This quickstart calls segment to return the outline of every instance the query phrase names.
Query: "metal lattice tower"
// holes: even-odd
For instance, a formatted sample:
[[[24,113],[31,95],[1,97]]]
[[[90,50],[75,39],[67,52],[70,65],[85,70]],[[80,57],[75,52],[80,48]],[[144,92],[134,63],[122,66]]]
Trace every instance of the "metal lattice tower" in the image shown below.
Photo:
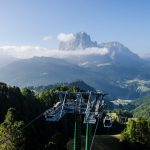
[[[101,92],[76,92],[60,91],[58,92],[54,92],[58,95],[59,99],[55,105],[51,108],[45,111],[44,115],[46,120],[49,121],[58,121],[66,114],[70,113],[75,115],[74,137],[74,150],[81,150],[81,118],[80,120],[81,115],[84,115],[84,122],[86,125],[86,144],[85,148],[86,150],[90,150],[90,143],[91,139],[90,138],[90,134],[91,124],[95,124],[97,119],[101,118],[102,116],[104,106],[104,102],[103,97],[107,94],[105,94]]]

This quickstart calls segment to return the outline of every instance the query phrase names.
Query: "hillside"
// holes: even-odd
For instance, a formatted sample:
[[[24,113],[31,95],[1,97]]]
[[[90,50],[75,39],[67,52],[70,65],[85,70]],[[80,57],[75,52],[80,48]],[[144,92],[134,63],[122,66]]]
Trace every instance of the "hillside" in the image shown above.
[[[95,138],[93,146],[93,150],[124,150],[123,147],[119,141],[120,139],[120,135],[96,135]],[[67,146],[68,150],[73,150],[73,140],[72,140],[68,142]],[[81,150],[84,150],[85,149],[84,145],[85,147],[85,137],[82,137],[82,146]]]
[[[138,118],[139,117],[150,118],[150,102],[148,103],[144,103],[142,104],[132,111],[134,117]]]
[[[89,91],[95,91],[95,89],[89,85],[84,82],[85,81],[79,80],[74,81],[69,83],[65,82],[67,83],[58,83],[49,85],[41,86],[33,87],[35,86],[27,87],[32,90],[33,90],[38,93],[43,92],[50,89],[60,87],[70,86],[74,86],[80,89],[80,90]]]
[[[140,106],[140,105],[145,103],[145,104],[150,102],[150,95],[148,95],[150,94],[146,95],[135,100],[137,101],[134,101],[134,105],[136,106]]]
[[[73,64],[69,64],[64,60],[46,57],[35,57],[33,58],[16,61],[8,65],[6,65],[8,66],[0,69],[0,70],[2,73],[0,75],[0,80],[4,82],[6,82],[11,85],[22,86],[35,86],[46,85],[58,82],[67,82],[72,81],[77,79],[77,75],[76,74],[82,78],[85,77],[85,73],[86,75],[86,77],[91,75],[84,69],[84,72],[82,68],[81,68]]]

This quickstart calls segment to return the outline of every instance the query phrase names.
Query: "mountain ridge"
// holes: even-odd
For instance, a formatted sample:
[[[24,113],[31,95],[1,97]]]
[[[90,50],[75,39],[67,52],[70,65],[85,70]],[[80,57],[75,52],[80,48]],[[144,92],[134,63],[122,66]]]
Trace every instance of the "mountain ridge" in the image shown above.
[[[88,51],[93,51],[89,55],[85,55],[81,56],[79,55],[68,58],[62,59],[50,57],[34,57],[29,59],[19,60],[12,63],[0,69],[1,74],[0,75],[0,81],[5,82],[11,85],[22,86],[20,87],[27,86],[36,86],[52,84],[60,82],[70,82],[79,79],[84,81],[96,89],[99,89],[108,93],[114,97],[125,98],[134,98],[139,96],[150,92],[150,73],[146,71],[150,69],[150,65],[144,60],[139,57],[139,56],[135,54],[122,44],[118,42],[112,42],[108,43],[104,43],[100,45],[94,50],[87,43]],[[108,49],[108,53],[104,55],[99,55],[100,49],[104,47]],[[87,53],[87,48],[83,49],[83,53]],[[87,40],[91,40],[89,36]],[[92,53],[96,51],[99,52],[98,53]],[[81,59],[76,59],[79,57]],[[78,51],[79,50],[73,50]]]
[[[83,63],[88,62],[88,60],[92,60],[93,59],[92,63],[97,61],[96,65],[100,64],[101,63],[112,63],[124,65],[129,65],[133,64],[135,65],[139,65],[143,63],[143,60],[136,54],[131,51],[126,47],[122,44],[116,41],[109,42],[105,43],[100,43],[99,45],[96,41],[92,41],[90,37],[91,36],[84,32],[81,32],[77,33],[72,35],[74,35],[74,39],[69,41],[61,42],[60,41],[59,50],[68,51],[75,51],[82,50],[86,53],[87,51],[85,50],[89,50],[91,51],[91,55],[84,56],[80,56],[80,60],[80,64]],[[93,52],[93,54],[92,55],[92,51],[96,49],[96,47],[98,52],[97,55]],[[105,48],[105,53],[103,53],[102,52]],[[104,54],[102,56],[101,53]],[[79,62],[75,62],[78,63],[79,63]],[[129,61],[126,61],[127,60]]]

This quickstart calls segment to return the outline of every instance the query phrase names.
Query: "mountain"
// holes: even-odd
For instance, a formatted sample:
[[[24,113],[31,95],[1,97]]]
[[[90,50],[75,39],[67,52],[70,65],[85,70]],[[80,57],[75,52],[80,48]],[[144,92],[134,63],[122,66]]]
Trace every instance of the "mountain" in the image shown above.
[[[74,57],[75,63],[79,64],[80,66],[87,67],[92,67],[96,66],[99,67],[105,65],[111,65],[111,64],[128,66],[131,65],[139,65],[143,63],[142,59],[136,54],[131,51],[126,47],[122,44],[118,42],[112,41],[114,42],[103,43],[99,44],[95,41],[92,41],[90,37],[91,36],[84,32],[80,32],[73,35],[75,39],[68,41],[64,42],[60,42],[59,46],[59,50],[74,51],[84,50],[85,54],[90,52],[90,55],[80,55],[80,59],[78,59],[78,55]],[[71,61],[74,59],[72,58],[67,58]],[[97,53],[94,52],[97,51]]]
[[[142,59],[122,44],[118,42],[111,42],[98,44],[98,43],[91,40],[90,36],[83,32],[81,32],[73,35],[76,37],[71,41],[67,42],[63,42],[63,47],[61,42],[60,45],[60,50],[67,51],[74,54],[74,51],[76,55],[69,56],[64,59],[55,58],[49,57],[34,57],[29,59],[19,60],[13,62],[4,67],[0,68],[0,81],[5,82],[11,85],[24,86],[35,86],[48,85],[56,83],[69,82],[77,80],[77,79],[82,80],[96,89],[109,93],[112,97],[126,99],[130,98],[134,98],[145,95],[150,93],[150,72],[147,70],[150,70],[150,66],[149,62]],[[79,48],[83,48],[79,50]]]
[[[60,59],[44,57],[35,57],[30,59],[20,60],[16,61],[2,68],[0,68],[0,81],[8,83],[9,85],[13,85],[22,87],[25,86],[38,86],[64,82],[70,82],[75,80],[78,79],[82,80],[96,89],[101,90],[110,94],[110,96],[115,97],[124,98],[137,97],[142,94],[144,89],[138,90],[137,91],[138,88],[143,87],[148,88],[149,84],[145,82],[144,84],[142,80],[134,81],[133,79],[137,77],[139,75],[139,71],[134,68],[129,68],[114,66],[115,65],[107,66],[103,66],[96,69],[87,68],[81,67],[75,64],[69,63],[67,61]],[[149,91],[145,91],[146,93]]]
[[[73,35],[74,37],[74,39],[66,42],[60,42],[59,46],[59,50],[72,50],[85,49],[89,47],[96,47],[98,46],[96,40],[95,42],[91,41],[91,39],[89,35],[87,33],[83,32],[78,32],[80,33],[77,33]]]
[[[85,82],[81,80],[76,80],[78,81],[74,81],[68,84],[70,86],[74,86],[78,87],[82,90],[87,91],[96,91],[94,88],[87,84]]]
[[[12,63],[12,62],[17,60],[18,59],[7,55],[1,54],[0,57],[0,68],[5,66],[11,63]]]
[[[7,65],[7,67],[4,67],[0,69],[1,74],[0,75],[0,80],[4,82],[7,82],[8,84],[20,86],[29,86],[33,85],[35,86],[44,85],[52,83],[61,82],[67,82],[75,80],[79,77],[83,78],[84,77],[90,75],[87,71],[73,64],[70,64],[64,60],[60,59],[51,58],[47,57],[36,57],[28,59],[20,60],[19,60]]]
[[[109,52],[107,53],[109,54],[107,54],[109,58],[110,58],[112,63],[122,65],[134,65],[141,64],[143,62],[141,58],[136,54],[134,53],[122,44],[118,42],[110,42],[106,43],[103,43],[98,46],[102,48],[107,48]]]

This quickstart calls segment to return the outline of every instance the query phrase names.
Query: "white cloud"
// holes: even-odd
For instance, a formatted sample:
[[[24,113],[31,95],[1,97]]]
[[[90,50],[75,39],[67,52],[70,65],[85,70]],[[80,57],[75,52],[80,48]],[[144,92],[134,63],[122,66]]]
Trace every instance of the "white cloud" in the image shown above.
[[[44,55],[46,56],[47,49],[45,48],[40,47],[36,46],[28,46],[24,45],[26,46],[4,46],[0,47],[0,54],[12,56],[18,58],[30,58],[34,56],[44,56]]]
[[[70,34],[60,33],[57,37],[58,40],[62,42],[66,42],[71,41],[75,39],[75,37],[71,32]]]
[[[106,48],[96,48],[96,47],[84,49],[85,50],[72,50],[68,51],[56,50],[50,50],[46,48],[35,46],[28,46],[24,45],[26,46],[1,46],[0,49],[0,55],[7,55],[12,56],[18,58],[30,58],[36,56],[54,57],[55,58],[64,58],[79,57],[93,55],[104,55],[108,53],[108,49]]]
[[[143,52],[137,54],[142,58],[150,58],[150,53],[149,52],[143,53],[145,52],[141,53]]]
[[[49,35],[44,37],[43,38],[44,41],[48,41],[52,40],[52,36]]]

